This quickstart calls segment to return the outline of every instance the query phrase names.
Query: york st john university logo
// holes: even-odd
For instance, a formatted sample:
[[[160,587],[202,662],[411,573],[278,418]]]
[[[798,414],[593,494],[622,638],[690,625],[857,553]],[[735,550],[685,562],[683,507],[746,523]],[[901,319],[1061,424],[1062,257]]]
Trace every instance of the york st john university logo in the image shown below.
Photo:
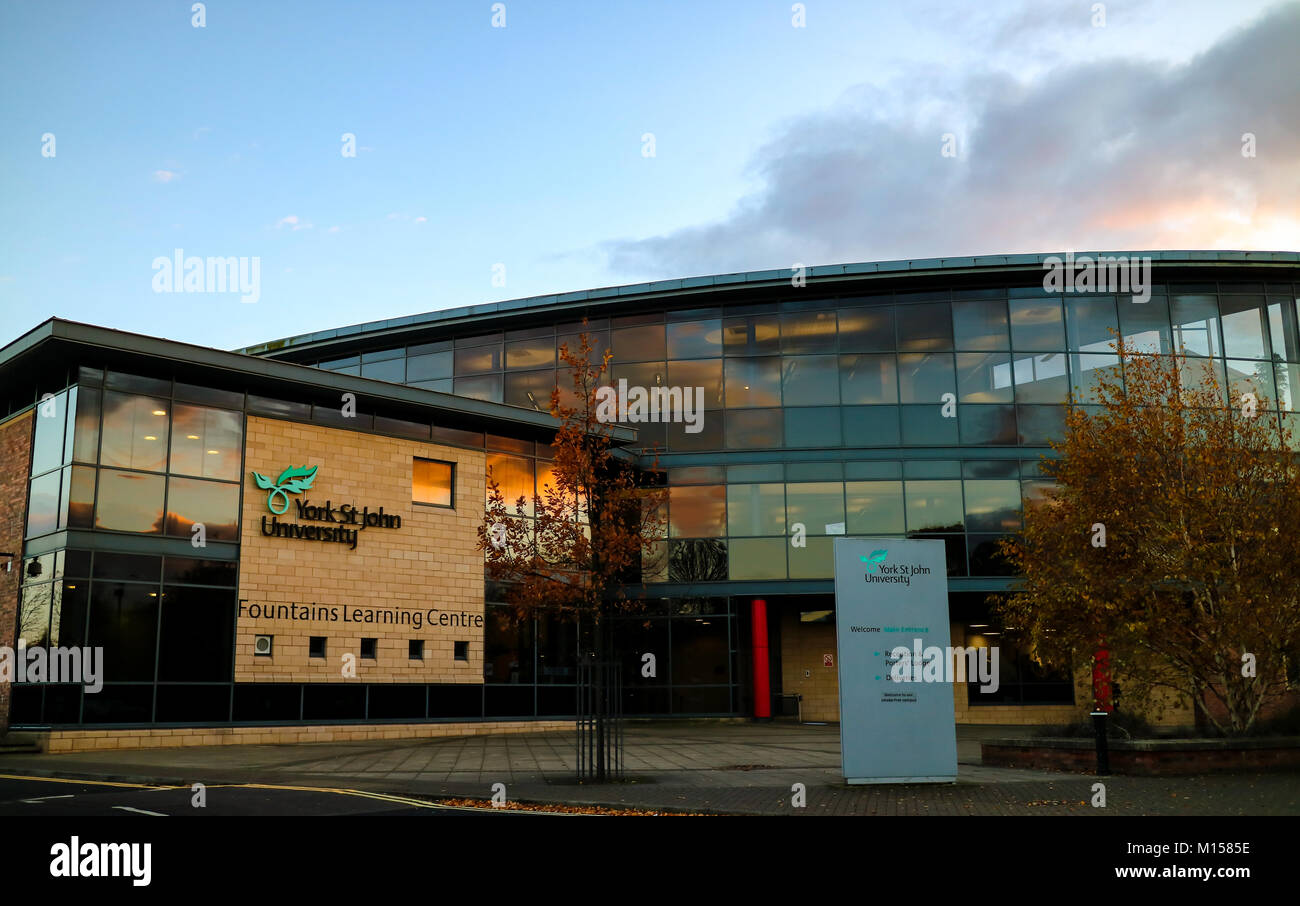
[[[285,469],[274,482],[267,477],[255,471],[251,473],[259,488],[268,490],[267,506],[269,511],[277,515],[285,514],[289,506],[288,493],[300,493],[311,488],[318,466],[290,467]],[[280,505],[278,509],[276,505],[278,495]]]
[[[878,571],[880,567],[884,562],[888,555],[887,549],[878,549],[873,551],[869,556],[860,556],[859,559],[867,566],[868,574],[874,571]]]

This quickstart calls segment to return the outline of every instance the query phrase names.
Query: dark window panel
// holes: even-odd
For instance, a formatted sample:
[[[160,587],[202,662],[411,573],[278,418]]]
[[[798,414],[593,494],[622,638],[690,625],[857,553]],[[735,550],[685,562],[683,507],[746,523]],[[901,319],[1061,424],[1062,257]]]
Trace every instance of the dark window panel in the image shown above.
[[[880,406],[842,407],[843,435],[844,446],[851,447],[894,446],[901,442],[899,419],[899,406]]]
[[[903,351],[944,351],[953,349],[953,335],[950,303],[944,302],[903,305],[897,306],[898,350]]]

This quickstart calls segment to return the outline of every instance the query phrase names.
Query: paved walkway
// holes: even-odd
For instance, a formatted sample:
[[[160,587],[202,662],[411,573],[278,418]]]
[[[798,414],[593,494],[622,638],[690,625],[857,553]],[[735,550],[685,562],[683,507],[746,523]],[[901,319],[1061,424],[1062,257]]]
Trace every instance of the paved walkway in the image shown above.
[[[838,726],[667,722],[629,725],[626,735],[626,781],[614,785],[577,784],[573,733],[548,733],[421,740],[112,751],[54,755],[0,754],[0,773],[187,784],[249,782],[339,787],[431,797],[450,796],[490,797],[493,783],[505,783],[509,799],[752,814],[1193,814],[1226,815],[1300,814],[1300,773],[1215,775],[1175,778],[1106,778],[1107,806],[1093,808],[1092,776],[980,766],[979,739],[1016,733],[1007,727],[959,727],[959,770],[957,784],[847,787],[840,776]],[[792,786],[806,788],[806,808],[792,807]]]

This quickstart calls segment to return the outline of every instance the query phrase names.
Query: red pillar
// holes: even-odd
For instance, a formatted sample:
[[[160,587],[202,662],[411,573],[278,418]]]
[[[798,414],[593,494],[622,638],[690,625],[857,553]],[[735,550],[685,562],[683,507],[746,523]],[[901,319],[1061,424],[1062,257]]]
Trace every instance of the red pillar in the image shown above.
[[[1113,712],[1113,693],[1109,654],[1105,647],[1101,647],[1094,656],[1093,669],[1093,678],[1094,711]]]
[[[771,718],[771,701],[769,671],[769,648],[766,607],[766,599],[753,599],[751,607],[754,713],[755,718]]]

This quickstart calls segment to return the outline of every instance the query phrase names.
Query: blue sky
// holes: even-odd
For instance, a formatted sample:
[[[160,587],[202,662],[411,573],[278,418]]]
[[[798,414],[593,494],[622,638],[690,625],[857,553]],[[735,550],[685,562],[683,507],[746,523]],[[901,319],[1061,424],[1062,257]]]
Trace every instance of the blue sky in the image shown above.
[[[1262,2],[1110,3],[1099,28],[1090,2],[891,4],[807,2],[805,28],[794,28],[790,2],[506,2],[506,28],[492,28],[492,3],[246,3],[208,2],[205,28],[192,27],[191,3],[7,3],[0,11],[0,342],[7,342],[51,315],[226,348],[328,327],[492,300],[694,274],[888,258],[1093,248],[1300,248],[1299,7]],[[187,255],[260,258],[260,294],[254,305],[221,293],[155,293],[152,261],[179,248]],[[1258,135],[1256,157],[1239,154],[1244,132]],[[941,134],[956,135],[957,156],[940,156]],[[356,134],[356,158],[341,155],[343,132]],[[644,133],[654,133],[655,156],[642,155]],[[494,264],[505,266],[505,286],[492,285]],[[55,156],[43,156],[44,134],[54,134]]]

